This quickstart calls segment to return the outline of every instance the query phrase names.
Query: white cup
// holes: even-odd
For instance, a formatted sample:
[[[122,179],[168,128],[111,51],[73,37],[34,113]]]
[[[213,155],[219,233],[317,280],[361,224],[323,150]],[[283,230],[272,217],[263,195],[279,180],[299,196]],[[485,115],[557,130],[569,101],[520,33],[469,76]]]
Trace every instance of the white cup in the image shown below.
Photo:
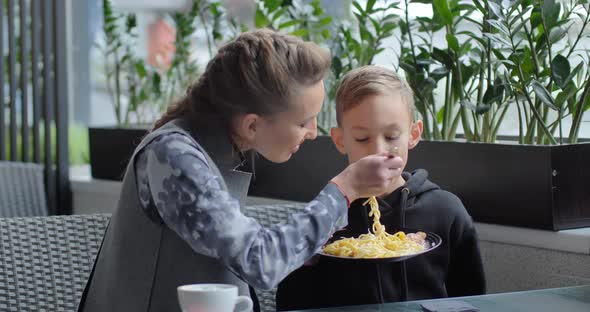
[[[251,312],[253,305],[251,298],[244,296],[238,296],[238,289],[236,285],[222,284],[194,284],[179,286],[177,289],[180,306],[183,312],[232,312],[236,311],[243,312]]]

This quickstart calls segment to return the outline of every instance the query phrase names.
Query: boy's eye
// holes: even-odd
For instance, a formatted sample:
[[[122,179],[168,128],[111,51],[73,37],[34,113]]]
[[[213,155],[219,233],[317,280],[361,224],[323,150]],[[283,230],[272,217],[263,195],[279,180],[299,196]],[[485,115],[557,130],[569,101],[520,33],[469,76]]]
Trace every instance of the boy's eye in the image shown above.
[[[368,140],[368,138],[355,138],[355,141],[358,142],[367,142]]]
[[[386,139],[390,141],[394,141],[399,139],[399,136],[387,136]]]

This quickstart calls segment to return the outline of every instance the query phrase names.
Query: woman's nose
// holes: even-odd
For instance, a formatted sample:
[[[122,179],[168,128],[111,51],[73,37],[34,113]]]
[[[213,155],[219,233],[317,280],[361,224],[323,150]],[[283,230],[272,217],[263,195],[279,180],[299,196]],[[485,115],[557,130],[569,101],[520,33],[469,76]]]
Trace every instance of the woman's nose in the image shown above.
[[[309,130],[306,134],[305,139],[310,140],[315,140],[317,136],[317,129],[312,129],[314,130]]]
[[[317,129],[317,122],[315,119],[310,125],[307,132],[305,136],[305,139],[312,140],[316,139],[318,130]]]

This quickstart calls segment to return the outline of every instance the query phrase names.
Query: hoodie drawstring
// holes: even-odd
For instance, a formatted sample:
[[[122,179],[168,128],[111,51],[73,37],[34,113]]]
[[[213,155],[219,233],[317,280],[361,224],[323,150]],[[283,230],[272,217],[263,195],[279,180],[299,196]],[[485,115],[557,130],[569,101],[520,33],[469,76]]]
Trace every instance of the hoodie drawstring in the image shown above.
[[[382,270],[381,265],[380,263],[376,263],[375,266],[376,277],[378,285],[377,284],[378,289],[379,303],[381,304],[385,303],[385,301],[383,293],[381,270]],[[372,225],[369,219],[368,213],[367,209],[363,209],[364,213],[364,219],[366,222],[366,226],[370,229]]]
[[[410,188],[405,187],[402,189],[399,221],[400,219],[400,230],[405,228],[405,212],[410,192]],[[401,261],[401,272],[400,277],[401,281],[400,297],[400,301],[407,301],[407,275],[405,261]],[[379,303],[385,303],[382,286],[381,268],[381,264],[377,263],[375,265],[376,272],[378,285],[378,289]],[[364,214],[367,225],[370,229],[369,221],[369,217],[365,208],[364,210]]]
[[[401,228],[405,228],[405,212],[408,199],[410,193],[410,189],[406,187],[405,186],[402,190],[401,195],[401,199],[400,214],[399,218],[400,222],[400,226]]]
[[[401,277],[400,301],[407,301],[408,290],[407,277],[406,265],[406,261],[401,261],[401,274],[400,279]],[[400,209],[400,222],[401,228],[405,228],[405,212],[408,199],[410,193],[410,189],[405,186],[402,190],[401,204]]]

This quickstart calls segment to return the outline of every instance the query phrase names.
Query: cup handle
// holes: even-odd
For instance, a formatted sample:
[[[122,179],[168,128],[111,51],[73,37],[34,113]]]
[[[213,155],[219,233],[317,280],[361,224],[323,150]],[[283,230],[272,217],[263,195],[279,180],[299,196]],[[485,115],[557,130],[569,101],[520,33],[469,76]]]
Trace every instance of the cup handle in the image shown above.
[[[238,312],[248,312],[252,311],[253,307],[253,303],[250,297],[246,296],[238,296],[236,300],[235,308],[237,308],[233,311]],[[237,309],[241,305],[245,307]]]

